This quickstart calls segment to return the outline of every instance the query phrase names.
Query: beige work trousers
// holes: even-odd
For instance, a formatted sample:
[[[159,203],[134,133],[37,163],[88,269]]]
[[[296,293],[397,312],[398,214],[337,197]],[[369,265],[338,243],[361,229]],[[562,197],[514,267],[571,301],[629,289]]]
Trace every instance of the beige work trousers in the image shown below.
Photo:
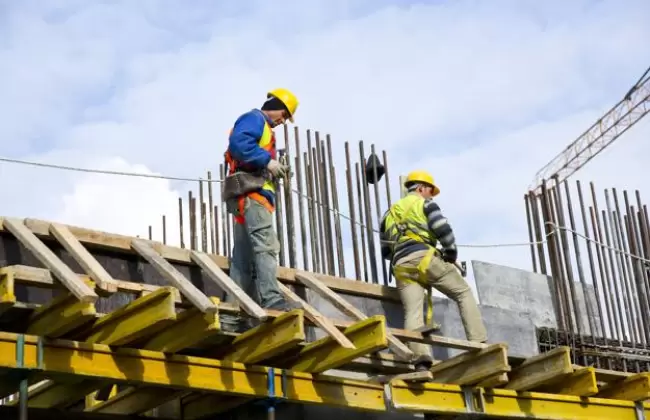
[[[449,298],[457,303],[467,339],[476,342],[485,342],[487,338],[487,333],[476,301],[469,286],[453,264],[448,263],[441,259],[438,255],[434,255],[426,271],[428,283]],[[404,329],[413,330],[424,326],[424,314],[423,310],[427,291],[419,284],[411,282],[405,282],[397,280],[397,285],[404,308]],[[417,267],[426,252],[417,252],[396,262],[396,266]],[[416,356],[427,355],[432,356],[431,346],[420,343],[408,343],[409,348],[414,352]]]

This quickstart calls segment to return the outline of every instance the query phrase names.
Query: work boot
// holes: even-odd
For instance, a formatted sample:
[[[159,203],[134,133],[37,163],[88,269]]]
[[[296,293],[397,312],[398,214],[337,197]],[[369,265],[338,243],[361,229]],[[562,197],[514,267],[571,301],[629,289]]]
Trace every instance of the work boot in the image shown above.
[[[433,364],[433,358],[429,355],[418,355],[414,362],[414,367],[416,372],[426,371],[430,370]]]
[[[268,307],[265,309],[269,309],[286,312],[296,309],[301,309],[302,307],[301,305],[295,302],[285,301],[283,301]]]

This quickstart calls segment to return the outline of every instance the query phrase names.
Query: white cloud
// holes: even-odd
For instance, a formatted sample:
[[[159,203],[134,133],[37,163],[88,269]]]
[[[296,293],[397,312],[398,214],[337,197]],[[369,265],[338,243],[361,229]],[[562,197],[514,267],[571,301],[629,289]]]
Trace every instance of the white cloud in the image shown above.
[[[650,61],[644,41],[650,37],[649,8],[644,1],[572,2],[570,6],[557,2],[456,2],[396,7],[382,3],[339,1],[329,9],[317,2],[307,7],[295,2],[195,9],[186,5],[123,2],[85,5],[83,11],[49,12],[31,6],[9,14],[8,42],[0,46],[0,61],[13,64],[0,71],[0,108],[9,123],[0,128],[4,154],[79,165],[90,163],[198,178],[210,170],[217,175],[229,127],[240,113],[259,105],[269,87],[286,86],[297,92],[302,102],[297,117],[304,152],[306,127],[332,134],[341,212],[348,213],[342,142],[351,141],[353,162],[358,160],[357,141],[364,138],[367,155],[371,143],[388,152],[393,198],[398,196],[397,176],[417,167],[431,169],[443,190],[440,201],[462,243],[521,242],[527,240],[523,194],[536,171],[592,123],[624,94]],[[19,198],[7,208],[12,214],[61,219],[90,227],[146,235],[147,225],[159,226],[161,214],[168,214],[168,232],[177,232],[177,196],[187,197],[188,184],[99,176],[80,176],[5,166],[2,173],[20,174],[30,190],[4,181],[2,190]],[[641,188],[650,124],[638,125],[575,177],[602,185]],[[529,248],[462,249],[462,257],[530,268]],[[349,246],[349,224],[345,220],[345,242]],[[352,260],[346,261],[347,271],[352,274]]]

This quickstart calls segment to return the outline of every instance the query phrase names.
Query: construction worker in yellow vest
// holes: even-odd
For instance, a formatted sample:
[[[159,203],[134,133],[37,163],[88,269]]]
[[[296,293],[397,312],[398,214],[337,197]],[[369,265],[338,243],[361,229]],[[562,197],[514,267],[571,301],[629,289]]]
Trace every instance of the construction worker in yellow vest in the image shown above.
[[[483,342],[487,341],[487,333],[476,301],[467,283],[456,268],[457,251],[454,234],[451,227],[442,213],[440,207],[432,200],[440,191],[431,175],[425,171],[414,171],[408,175],[404,185],[408,191],[407,195],[392,206],[384,215],[380,223],[381,245],[382,257],[391,261],[391,266],[404,308],[404,329],[414,330],[424,327],[424,302],[426,293],[432,286],[457,303],[467,338],[470,341]],[[428,370],[433,363],[432,350],[429,345],[418,343],[408,343],[415,356],[414,364],[417,370]],[[432,317],[431,296],[428,296],[427,313],[428,318]],[[436,247],[439,242],[442,251]]]

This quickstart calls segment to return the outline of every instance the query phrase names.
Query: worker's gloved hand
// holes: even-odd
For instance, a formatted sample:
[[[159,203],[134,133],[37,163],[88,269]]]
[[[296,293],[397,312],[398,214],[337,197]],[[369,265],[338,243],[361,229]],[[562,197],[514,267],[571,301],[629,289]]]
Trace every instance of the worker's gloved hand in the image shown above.
[[[283,177],[285,176],[289,168],[288,166],[282,164],[276,160],[275,159],[271,159],[267,165],[268,170],[274,178],[278,178]]]
[[[456,248],[446,248],[448,249],[444,249],[442,255],[442,259],[446,262],[453,264],[457,261],[458,252]]]

